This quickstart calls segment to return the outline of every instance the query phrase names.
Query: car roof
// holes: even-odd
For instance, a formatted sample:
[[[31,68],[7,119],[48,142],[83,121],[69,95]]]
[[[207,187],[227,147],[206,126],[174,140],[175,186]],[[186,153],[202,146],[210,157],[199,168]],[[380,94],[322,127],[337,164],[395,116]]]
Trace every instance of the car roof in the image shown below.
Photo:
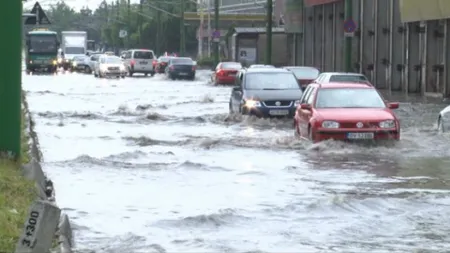
[[[373,86],[366,83],[355,83],[347,82],[349,83],[339,82],[329,82],[331,83],[326,83],[318,84],[318,87],[321,88],[327,89],[338,88],[356,88],[371,89],[375,89]]]
[[[318,70],[317,68],[310,66],[285,66],[282,68],[289,69],[303,68],[306,69],[313,69]]]
[[[131,49],[127,51],[138,51],[149,52],[153,52],[153,50],[147,49]]]
[[[359,76],[366,76],[360,73],[346,72],[323,72],[320,74],[331,75],[344,75]]]
[[[293,73],[285,69],[279,68],[252,68],[250,69],[246,69],[245,72],[248,73]]]
[[[219,62],[222,64],[238,64],[243,65],[239,62],[227,61],[223,62]]]

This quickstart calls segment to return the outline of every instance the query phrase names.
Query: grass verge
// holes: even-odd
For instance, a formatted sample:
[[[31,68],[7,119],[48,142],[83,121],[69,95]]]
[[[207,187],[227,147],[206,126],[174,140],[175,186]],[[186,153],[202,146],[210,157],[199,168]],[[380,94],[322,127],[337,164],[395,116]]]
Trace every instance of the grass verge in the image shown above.
[[[11,161],[7,159],[0,159],[0,252],[13,252],[15,248],[18,239],[22,231],[27,214],[31,203],[36,199],[37,195],[35,187],[35,183],[25,179],[22,175],[20,167],[22,163],[27,163],[30,159],[28,152],[29,149],[25,126],[25,114],[23,114],[22,121],[22,148],[21,161],[17,162]]]

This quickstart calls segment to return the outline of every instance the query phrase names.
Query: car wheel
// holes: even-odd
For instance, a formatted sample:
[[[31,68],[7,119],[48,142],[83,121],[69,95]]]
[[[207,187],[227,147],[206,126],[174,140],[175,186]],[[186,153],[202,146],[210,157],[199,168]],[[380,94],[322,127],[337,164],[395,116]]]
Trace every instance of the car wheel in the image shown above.
[[[171,75],[170,76],[171,81],[172,80],[176,80],[175,76]]]
[[[86,67],[85,68],[85,72],[88,74],[92,73],[92,71],[90,67],[88,66]]]
[[[155,72],[152,72],[151,75],[152,78],[155,74]]]
[[[124,79],[125,77],[125,75],[123,75],[120,77]]]
[[[439,117],[438,122],[438,131],[439,133],[443,133],[444,131],[444,124],[441,118],[442,117]]]
[[[98,78],[98,76],[97,72],[94,71],[94,77]]]
[[[148,75],[148,73],[143,74],[147,77]]]
[[[129,71],[128,73],[131,78],[133,76],[133,72],[129,70]]]

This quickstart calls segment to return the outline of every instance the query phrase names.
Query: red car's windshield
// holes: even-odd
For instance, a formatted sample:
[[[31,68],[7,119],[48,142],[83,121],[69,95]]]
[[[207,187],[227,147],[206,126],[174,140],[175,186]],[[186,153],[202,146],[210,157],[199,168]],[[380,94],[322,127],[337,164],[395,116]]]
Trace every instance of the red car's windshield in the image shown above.
[[[318,91],[315,108],[384,108],[386,107],[385,103],[379,94],[375,89],[361,88],[330,88],[326,89],[319,89]]]
[[[333,75],[331,76],[329,81],[332,82],[343,82],[347,83],[351,82],[352,83],[364,83],[368,82],[368,79],[363,75],[351,75],[345,74],[347,75]]]

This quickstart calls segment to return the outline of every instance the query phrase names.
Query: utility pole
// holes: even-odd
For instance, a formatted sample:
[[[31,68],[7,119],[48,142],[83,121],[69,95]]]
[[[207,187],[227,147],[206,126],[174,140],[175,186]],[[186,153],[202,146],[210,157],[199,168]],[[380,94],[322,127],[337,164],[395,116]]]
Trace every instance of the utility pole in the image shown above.
[[[160,55],[162,54],[161,51],[160,39],[161,35],[161,11],[158,10],[156,13],[157,22],[156,33],[156,51],[158,55]],[[159,1],[157,3],[156,1],[156,6],[159,10],[160,6]]]
[[[138,18],[139,24],[139,41],[140,47],[144,47],[143,42],[142,36],[143,30],[143,20],[142,16],[143,10],[143,6],[144,0],[140,0],[139,7],[139,14]]]
[[[273,1],[271,0],[267,0],[267,7],[266,26],[267,24],[266,31],[266,40],[267,38],[266,45],[265,64],[270,65],[272,64],[272,32],[273,12]]]
[[[0,1],[0,11],[4,22],[0,22],[0,30],[8,34],[9,39],[4,41],[6,50],[2,53],[4,58],[9,60],[0,62],[0,75],[2,79],[2,83],[0,86],[0,118],[2,121],[0,125],[0,152],[13,155],[15,159],[19,160],[21,152],[21,134],[22,130],[21,123],[22,116],[21,107],[22,91],[21,87],[22,53],[22,1]]]
[[[181,0],[180,17],[180,31],[181,35],[180,42],[180,53],[179,51],[180,56],[184,56],[185,54],[185,29],[184,20],[185,4],[185,0]]]
[[[219,4],[219,0],[215,0],[214,5],[214,19],[215,33],[219,32],[219,8],[220,8]],[[214,58],[216,66],[220,61],[219,52],[219,47],[220,37],[218,38],[214,38]]]
[[[197,6],[197,10],[201,11],[200,12],[200,23],[198,31],[198,56],[200,59],[203,55],[203,47],[204,29],[204,8],[203,2],[200,2]]]
[[[131,17],[131,0],[128,0],[127,7],[127,20],[128,18],[127,23],[127,43],[126,48],[129,48],[130,46],[130,39]]]
[[[208,26],[207,30],[208,36],[208,57],[211,57],[211,0],[205,0],[209,3],[207,4],[208,14]]]
[[[345,38],[345,68],[346,72],[353,72],[352,63],[352,38],[353,37],[349,36]],[[345,0],[345,20],[351,20],[353,15],[353,1],[351,0]]]

